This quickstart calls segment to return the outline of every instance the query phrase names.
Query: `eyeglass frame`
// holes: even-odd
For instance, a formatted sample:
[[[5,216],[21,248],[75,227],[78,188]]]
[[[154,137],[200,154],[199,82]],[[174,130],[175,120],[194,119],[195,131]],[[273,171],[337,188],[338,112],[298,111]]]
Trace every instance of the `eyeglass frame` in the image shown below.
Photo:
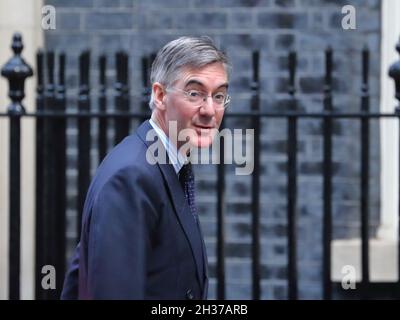
[[[214,101],[213,95],[208,95],[206,94],[202,91],[193,89],[187,90],[188,91],[179,88],[173,87],[168,87],[165,89],[168,93],[168,91],[175,91],[180,92],[185,94],[189,101],[189,92],[191,91],[195,91],[202,95],[203,101],[198,107],[201,107],[202,104],[207,101],[207,98],[210,97],[212,98],[213,103],[217,105],[219,107],[215,107],[215,109],[225,110],[229,105],[231,100],[231,98],[229,94],[226,94],[225,99],[225,101],[220,105]]]

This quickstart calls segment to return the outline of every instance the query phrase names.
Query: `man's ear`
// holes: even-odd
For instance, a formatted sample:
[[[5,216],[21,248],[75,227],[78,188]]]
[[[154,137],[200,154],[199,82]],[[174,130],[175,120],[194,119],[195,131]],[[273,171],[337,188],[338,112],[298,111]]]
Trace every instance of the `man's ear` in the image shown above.
[[[152,88],[153,93],[154,101],[156,108],[161,110],[165,110],[165,105],[164,101],[166,93],[164,86],[158,82],[154,82],[156,83],[153,83]]]

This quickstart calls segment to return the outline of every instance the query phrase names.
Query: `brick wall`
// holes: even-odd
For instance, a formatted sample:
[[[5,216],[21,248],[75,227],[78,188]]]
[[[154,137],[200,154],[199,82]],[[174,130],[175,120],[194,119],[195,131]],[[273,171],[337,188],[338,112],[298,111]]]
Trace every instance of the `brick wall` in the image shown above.
[[[117,49],[126,49],[130,54],[130,72],[132,110],[137,110],[140,88],[140,56],[156,51],[168,41],[182,35],[209,35],[228,53],[233,63],[231,94],[234,101],[227,112],[249,110],[251,71],[251,50],[261,50],[261,109],[271,111],[286,110],[288,105],[286,58],[289,49],[297,49],[299,62],[297,85],[300,109],[308,111],[322,111],[324,63],[323,50],[329,45],[334,49],[334,110],[355,111],[360,109],[359,96],[361,77],[360,51],[365,44],[371,49],[371,109],[378,112],[380,52],[380,2],[376,0],[335,1],[331,0],[88,0],[46,0],[47,4],[55,5],[57,15],[57,29],[45,31],[46,48],[66,51],[68,58],[67,82],[68,86],[68,108],[76,109],[77,87],[77,56],[82,49],[90,48],[94,59],[106,52],[111,64],[107,75],[109,85],[114,81],[113,54]],[[262,119],[261,182],[262,299],[286,299],[286,256],[287,252],[286,231],[286,121],[278,119]],[[299,122],[298,183],[298,228],[299,282],[300,298],[321,298],[322,243],[322,130],[321,121],[307,119]],[[335,125],[333,144],[334,169],[333,192],[334,238],[348,238],[360,236],[359,175],[360,166],[358,161],[360,149],[358,137],[360,130],[359,122],[352,120],[338,120]],[[227,217],[226,221],[227,255],[227,298],[251,298],[251,177],[235,176],[230,169],[227,178]],[[209,255],[211,274],[215,274],[216,225],[216,168],[212,166],[197,166],[198,202]],[[379,217],[379,129],[377,121],[371,124],[371,196],[370,200],[371,234],[374,234]],[[71,120],[68,134],[70,145],[69,151],[68,226],[72,246],[75,228],[76,174],[74,169],[76,162],[76,126]],[[357,15],[357,30],[343,30],[341,26],[341,7],[347,4],[355,5]],[[249,128],[249,121],[227,120],[227,126],[237,128]],[[92,62],[92,78],[93,96],[97,93],[97,63]],[[215,297],[215,279],[210,280],[210,298]],[[108,94],[114,93],[110,85]],[[93,159],[93,168],[98,165]]]

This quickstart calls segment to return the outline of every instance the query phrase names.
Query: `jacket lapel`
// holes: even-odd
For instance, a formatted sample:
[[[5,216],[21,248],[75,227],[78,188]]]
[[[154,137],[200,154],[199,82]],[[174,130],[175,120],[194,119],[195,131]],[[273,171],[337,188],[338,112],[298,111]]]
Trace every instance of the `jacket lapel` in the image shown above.
[[[157,163],[163,175],[168,187],[169,194],[172,200],[173,205],[179,221],[189,242],[196,265],[198,279],[200,284],[204,287],[204,280],[205,278],[204,273],[208,269],[204,267],[204,261],[203,256],[205,253],[204,243],[198,227],[190,211],[177,175],[172,164],[161,164]],[[148,147],[157,141],[146,141],[147,133],[152,127],[147,119],[137,130],[138,135]],[[159,143],[163,150],[158,152],[165,152],[162,143]],[[158,139],[157,135],[156,139]]]

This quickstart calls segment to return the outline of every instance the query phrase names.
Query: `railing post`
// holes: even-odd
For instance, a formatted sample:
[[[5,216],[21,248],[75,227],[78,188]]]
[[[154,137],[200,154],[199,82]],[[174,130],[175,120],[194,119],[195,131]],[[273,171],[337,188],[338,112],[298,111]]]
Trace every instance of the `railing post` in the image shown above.
[[[293,116],[289,116],[288,121],[288,146],[287,150],[288,166],[288,176],[287,174],[288,191],[287,199],[288,227],[288,299],[293,300],[298,300],[298,286],[297,281],[298,277],[297,264],[297,216],[296,212],[297,198],[297,117]],[[290,52],[288,57],[289,73],[289,85],[288,92],[291,98],[291,103],[292,111],[297,111],[297,103],[295,95],[296,92],[295,81],[297,61],[297,57],[296,52]]]
[[[115,99],[115,108],[117,112],[129,112],[130,106],[129,100],[128,69],[128,54],[122,51],[118,51],[116,55],[117,81],[115,85],[116,94]],[[122,117],[115,120],[115,144],[117,144],[123,140],[129,134],[130,128],[130,117]]]
[[[88,117],[82,117],[78,119],[78,200],[78,204],[77,208],[78,212],[77,231],[77,243],[80,239],[82,216],[87,190],[90,184],[91,170],[90,156],[91,144],[91,119]],[[79,78],[80,76],[79,85],[78,110],[80,114],[85,114],[89,113],[91,108],[90,91],[90,51],[87,50],[81,53],[79,59]]]
[[[332,118],[325,118],[323,121],[323,299],[328,300],[332,299],[331,266],[331,250],[332,228],[332,124]],[[332,74],[333,52],[331,47],[328,47],[325,53],[325,72],[324,95],[324,111],[328,113],[332,113]]]
[[[36,117],[36,144],[35,148],[36,152],[36,168],[35,172],[36,194],[35,200],[36,204],[36,211],[35,232],[36,236],[35,243],[35,299],[38,300],[44,297],[43,291],[41,284],[42,275],[41,270],[45,260],[44,258],[45,250],[45,239],[44,228],[45,224],[44,205],[44,192],[43,188],[44,184],[44,170],[43,166],[45,157],[44,150],[44,119],[40,117]],[[43,51],[39,50],[36,56],[37,83],[36,94],[36,112],[44,112],[44,92],[45,88],[44,83],[44,55]]]
[[[225,206],[225,202],[226,198],[225,193],[226,184],[225,177],[225,136],[224,138],[219,140],[219,162],[217,166],[217,235],[217,253],[216,251],[217,259],[216,267],[217,277],[217,300],[225,300],[226,296],[225,262],[225,213],[226,211]],[[223,119],[220,126],[220,138],[221,136],[221,132],[225,126],[225,120]]]
[[[107,61],[105,55],[101,55],[99,58],[99,96],[98,100],[99,106],[99,112],[105,113],[107,110],[107,97],[106,92],[107,88],[106,81],[106,65]],[[100,117],[99,120],[98,148],[99,150],[99,164],[103,160],[106,155],[107,151],[107,136],[108,128],[107,130],[108,122],[106,117]]]
[[[54,151],[56,143],[54,136],[55,124],[53,119],[49,117],[44,119],[44,139],[43,143],[44,155],[43,162],[44,180],[43,184],[44,196],[43,221],[42,230],[44,238],[43,252],[44,256],[43,265],[50,265],[55,266],[54,253],[56,249],[54,241],[55,235],[54,224],[55,226],[55,208],[56,202],[55,195],[56,181],[55,176],[56,172],[55,163],[56,165],[55,151]],[[46,64],[47,78],[46,89],[44,92],[44,111],[48,112],[52,112],[56,110],[55,95],[54,66],[55,66],[54,51],[47,51],[46,56]],[[42,290],[42,299],[46,300],[53,299],[53,290]]]
[[[140,120],[142,122],[146,120],[146,119],[150,117],[150,114],[149,103],[152,90],[150,86],[151,85],[150,80],[150,74],[151,70],[152,58],[154,61],[155,57],[152,55],[148,56],[146,55],[141,58],[142,75],[142,83],[143,87],[142,91],[141,114],[142,112],[143,116]]]
[[[260,152],[259,154],[260,146],[260,130],[261,128],[259,116],[253,116],[251,121],[254,129],[254,168],[252,176],[252,229],[253,227],[252,237],[252,300],[259,300],[261,296],[260,278],[261,278],[260,247],[260,178]],[[260,112],[260,96],[259,73],[259,52],[255,50],[252,54],[253,78],[251,85],[252,95],[252,102],[251,107],[253,112]]]
[[[362,243],[361,247],[362,285],[366,288],[370,281],[369,272],[369,209],[368,205],[369,199],[369,147],[370,143],[369,138],[369,118],[361,118],[361,125],[361,171],[360,189],[361,191],[360,203],[361,211],[361,235]],[[362,72],[361,103],[361,110],[364,114],[369,112],[369,88],[368,84],[369,64],[369,50],[365,47],[362,52]],[[366,294],[368,290],[362,290]]]
[[[20,298],[20,190],[20,124],[21,116],[26,112],[21,102],[25,96],[24,87],[25,79],[33,75],[31,67],[24,61],[20,55],[23,49],[22,36],[18,33],[14,34],[11,47],[15,55],[5,64],[1,70],[1,75],[9,80],[9,96],[12,102],[8,107],[8,112],[10,116],[10,157],[9,161],[10,165],[9,198],[9,211],[10,217],[9,228],[9,299],[16,300]]]
[[[55,88],[55,93],[56,111],[60,113],[60,117],[54,119],[55,126],[54,129],[54,138],[57,142],[54,149],[55,153],[55,203],[54,222],[53,227],[55,231],[55,236],[54,240],[55,246],[54,257],[55,265],[58,276],[56,279],[56,290],[53,290],[54,292],[53,298],[59,298],[63,283],[63,277],[60,275],[64,275],[65,271],[66,249],[66,128],[67,120],[63,115],[66,110],[66,98],[65,75],[66,57],[65,53],[60,53],[58,61],[59,65],[58,72],[58,82]]]
[[[395,96],[398,101],[398,105],[395,109],[395,113],[398,115],[399,123],[400,125],[400,60],[398,60],[398,61],[391,65],[390,69],[389,70],[389,76],[394,79],[395,85]],[[398,230],[398,283],[400,283],[400,231],[400,227]],[[396,50],[400,55],[400,38],[399,41],[396,46]],[[399,199],[398,208],[399,220],[400,218],[400,196]],[[400,158],[400,135],[399,137],[399,160]],[[400,184],[400,169],[399,171],[399,175],[398,180]]]

